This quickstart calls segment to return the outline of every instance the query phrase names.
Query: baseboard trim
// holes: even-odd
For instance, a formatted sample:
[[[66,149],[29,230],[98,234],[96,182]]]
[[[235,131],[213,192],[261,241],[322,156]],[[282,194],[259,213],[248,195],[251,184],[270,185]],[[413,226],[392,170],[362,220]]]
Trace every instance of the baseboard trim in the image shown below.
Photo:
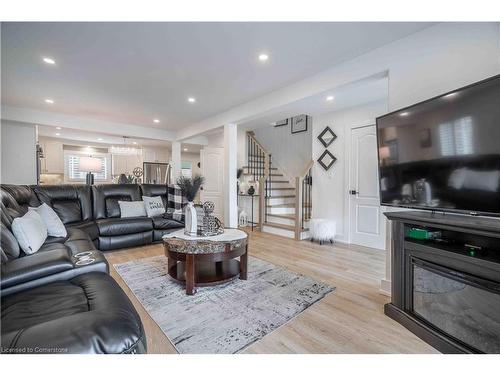
[[[379,292],[383,295],[390,297],[391,297],[391,282],[390,280],[382,279],[381,282]]]
[[[470,348],[460,344],[454,341],[447,336],[431,328],[421,321],[395,306],[391,303],[384,305],[384,313],[388,316],[396,321],[427,343],[439,351],[446,354],[466,354],[479,353]]]

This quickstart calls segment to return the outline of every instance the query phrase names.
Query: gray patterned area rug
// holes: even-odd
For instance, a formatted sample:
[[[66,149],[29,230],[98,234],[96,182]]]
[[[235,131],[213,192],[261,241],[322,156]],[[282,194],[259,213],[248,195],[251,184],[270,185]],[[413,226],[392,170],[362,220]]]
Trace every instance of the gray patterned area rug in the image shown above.
[[[171,280],[167,273],[167,260],[164,255],[113,265],[113,266],[147,311],[180,353],[236,353],[268,334],[294,317],[335,289],[325,284],[253,257],[249,257],[248,281],[238,280],[217,286],[198,288],[196,295],[187,296],[183,287]]]

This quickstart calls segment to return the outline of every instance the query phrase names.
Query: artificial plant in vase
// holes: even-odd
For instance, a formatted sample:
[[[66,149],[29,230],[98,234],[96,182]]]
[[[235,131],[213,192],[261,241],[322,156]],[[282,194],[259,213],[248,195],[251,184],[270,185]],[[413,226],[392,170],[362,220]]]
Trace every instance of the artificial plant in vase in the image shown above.
[[[194,205],[193,201],[204,181],[204,177],[196,174],[193,178],[189,178],[184,176],[179,177],[176,182],[177,184],[188,201],[188,202],[185,208],[185,233],[191,235],[197,235],[197,214]]]
[[[243,174],[244,171],[243,168],[238,168],[237,171],[237,195],[239,195],[240,191],[240,179]]]

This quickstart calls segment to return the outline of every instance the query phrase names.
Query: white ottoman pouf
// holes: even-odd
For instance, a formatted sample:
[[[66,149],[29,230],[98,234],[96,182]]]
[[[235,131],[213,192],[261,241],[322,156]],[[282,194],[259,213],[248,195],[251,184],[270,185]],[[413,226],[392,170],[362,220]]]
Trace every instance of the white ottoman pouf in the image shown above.
[[[335,221],[327,219],[310,219],[310,225],[309,232],[310,230],[311,241],[316,240],[321,244],[325,241],[329,241],[333,244],[336,232],[336,225]]]

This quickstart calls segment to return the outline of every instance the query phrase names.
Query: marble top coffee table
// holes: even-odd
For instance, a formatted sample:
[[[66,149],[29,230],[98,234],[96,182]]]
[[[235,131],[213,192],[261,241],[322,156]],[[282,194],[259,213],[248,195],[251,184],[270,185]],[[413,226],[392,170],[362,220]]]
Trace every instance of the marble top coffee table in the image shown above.
[[[168,273],[175,281],[186,285],[186,294],[191,295],[195,293],[197,287],[210,286],[228,282],[238,277],[243,280],[247,280],[248,248],[248,237],[245,232],[237,229],[225,229],[224,233],[220,235],[207,237],[193,237],[184,234],[184,229],[163,236],[165,254],[168,259]]]

